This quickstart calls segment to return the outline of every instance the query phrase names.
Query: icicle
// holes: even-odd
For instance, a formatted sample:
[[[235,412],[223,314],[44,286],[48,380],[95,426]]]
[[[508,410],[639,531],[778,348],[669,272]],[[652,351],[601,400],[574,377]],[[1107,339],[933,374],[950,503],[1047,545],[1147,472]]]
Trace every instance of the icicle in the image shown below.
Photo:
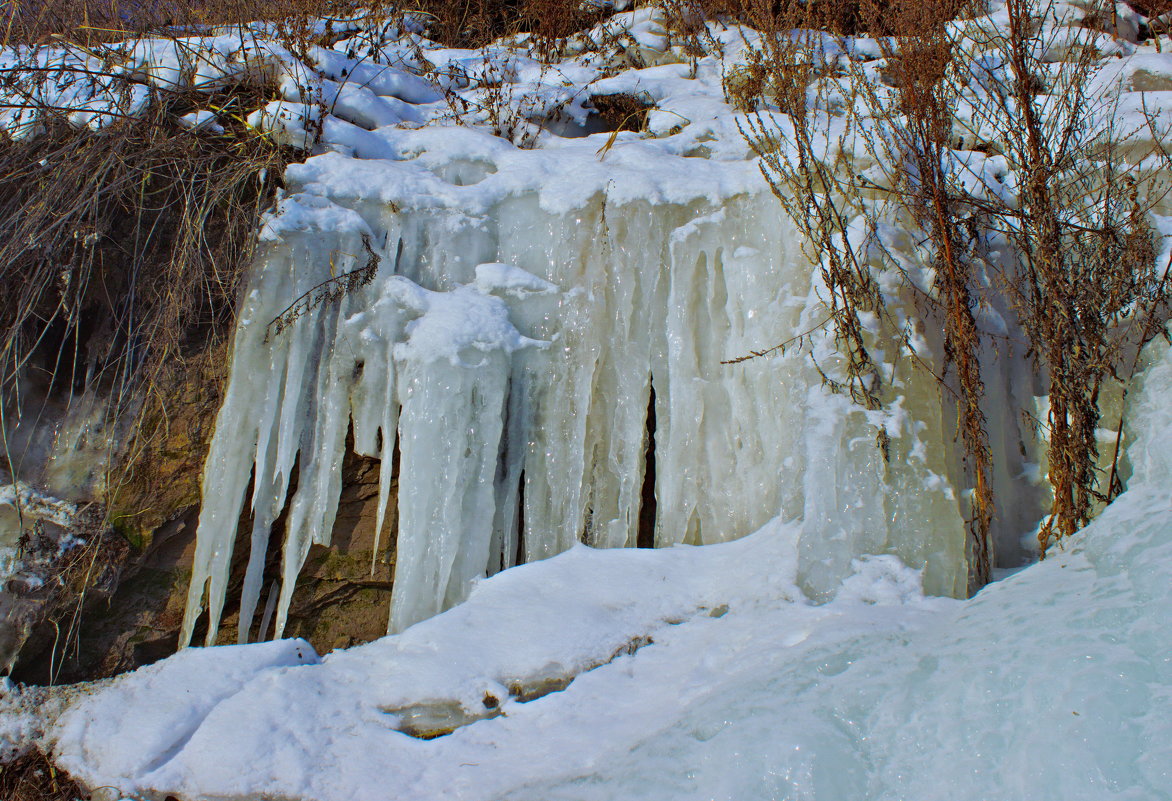
[[[270,625],[272,621],[277,602],[279,591],[279,582],[273,581],[270,586],[258,633],[258,641],[262,642],[266,640]]]
[[[350,419],[348,379],[353,371],[352,355],[347,358],[323,358],[317,361],[317,380],[309,384],[314,394],[301,412],[308,410],[313,421],[312,430],[306,432],[302,445],[298,490],[292,500],[282,554],[281,591],[277,609],[274,638],[282,637],[297,578],[312,544],[329,545],[341,484],[341,466]],[[343,334],[339,330],[327,353],[345,353]],[[339,314],[338,308],[326,308],[323,317],[332,318]]]
[[[402,359],[400,439],[401,458],[411,469],[400,474],[400,526],[389,630],[397,632],[462,600],[472,579],[487,572],[495,508],[493,489],[503,418],[505,383],[508,365],[504,354],[486,354],[480,364],[470,365]]]
[[[374,539],[371,560],[371,576],[375,572],[381,548],[381,541],[390,499],[390,493],[394,472],[394,456],[398,433],[399,408],[396,390],[393,356],[394,339],[385,342],[375,361],[382,365],[383,386],[377,404],[368,402],[371,407],[381,409],[382,415],[378,430],[382,435],[378,437],[379,445],[377,455],[380,461],[380,468]]]
[[[477,287],[462,286],[449,293],[423,292],[404,283],[396,285],[406,304],[423,310],[422,316],[409,325],[409,339],[394,351],[399,380],[401,461],[410,468],[400,473],[399,511],[400,523],[389,630],[399,631],[464,599],[473,580],[488,573],[496,514],[497,466],[503,431],[512,352],[537,342],[522,337],[509,321],[507,304],[484,291],[506,290],[505,280],[519,279],[518,271],[506,277],[485,270]]]
[[[262,281],[248,295],[237,330],[233,371],[253,372],[249,380],[231,380],[218,417],[203,474],[203,500],[198,527],[192,579],[189,589],[180,641],[183,645],[190,644],[196,621],[204,609],[205,593],[209,619],[206,643],[215,643],[240,512],[243,506],[248,477],[258,460],[269,453],[267,442],[260,457],[257,447],[265,419],[271,420],[280,401],[285,365],[285,342],[272,351],[256,354],[254,341],[258,338],[257,327],[248,323],[265,314],[265,297],[270,292],[279,291],[287,282],[279,269],[261,270]]]
[[[219,414],[203,475],[203,501],[197,533],[196,550],[180,642],[188,645],[206,600],[208,615],[207,645],[216,642],[238,524],[249,474],[254,484],[252,503],[254,521],[244,587],[238,640],[246,641],[259,594],[269,530],[284,505],[290,476],[314,409],[314,381],[307,378],[307,371],[322,371],[323,327],[333,319],[316,306],[309,308],[279,336],[270,336],[273,321],[288,311],[288,303],[321,282],[321,274],[334,266],[336,254],[318,245],[301,252],[272,248],[260,263],[256,285],[250,290],[238,321],[229,386]],[[353,246],[345,252],[359,252]]]
[[[297,451],[288,445],[282,447],[279,421],[283,418],[267,410],[287,407],[286,398],[293,397],[298,401],[303,400],[300,383],[288,379],[290,362],[296,363],[295,374],[301,373],[303,339],[308,329],[299,328],[288,343],[284,369],[279,375],[275,374],[269,385],[269,397],[281,400],[266,400],[265,413],[258,419],[270,423],[260,428],[254,470],[254,490],[252,504],[254,518],[250,541],[250,553],[242,590],[240,615],[238,625],[238,643],[247,643],[263,580],[263,574],[271,528],[285,505],[290,477]],[[299,440],[301,433],[299,429],[295,434]]]
[[[380,462],[380,470],[373,549],[371,559],[371,575],[375,573],[389,502],[394,469],[393,458],[397,436],[399,410],[396,387],[397,379],[393,356],[394,348],[405,336],[404,330],[407,323],[418,312],[413,309],[405,309],[396,291],[384,291],[369,309],[356,314],[346,320],[347,346],[355,354],[357,378],[351,394],[351,411],[354,429],[354,451],[362,455],[377,457]],[[397,242],[394,272],[401,266],[404,247],[403,239]],[[380,285],[385,289],[395,286],[388,282]]]
[[[379,449],[380,469],[374,538],[371,560],[371,575],[373,576],[377,568],[377,562],[382,546],[382,539],[390,498],[390,493],[394,470],[393,462],[397,437],[397,427],[399,411],[397,401],[392,399],[393,386],[388,386],[388,398],[382,431],[381,448]]]

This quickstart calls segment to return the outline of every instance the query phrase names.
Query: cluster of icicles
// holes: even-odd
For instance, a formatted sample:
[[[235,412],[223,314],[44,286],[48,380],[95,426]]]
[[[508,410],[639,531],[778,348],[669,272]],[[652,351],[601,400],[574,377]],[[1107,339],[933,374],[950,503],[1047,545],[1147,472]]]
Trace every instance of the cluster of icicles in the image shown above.
[[[957,595],[966,591],[961,472],[950,419],[929,376],[899,375],[890,413],[865,412],[824,388],[820,371],[803,347],[733,366],[721,362],[815,327],[822,310],[811,266],[779,219],[774,199],[766,192],[729,198],[723,204],[634,202],[608,208],[603,196],[569,213],[545,211],[535,195],[509,198],[488,217],[425,209],[407,211],[366,200],[347,210],[349,226],[310,225],[283,233],[259,258],[238,327],[229,384],[206,465],[195,564],[183,635],[187,643],[205,607],[209,614],[207,642],[216,641],[239,519],[246,503],[252,508],[251,553],[241,597],[240,641],[251,637],[272,525],[288,506],[278,598],[269,593],[274,637],[283,633],[296,579],[312,544],[329,545],[349,431],[355,452],[382,460],[377,525],[381,533],[391,495],[390,458],[398,442],[400,479],[390,631],[398,631],[462,601],[476,579],[523,562],[550,557],[580,542],[597,547],[633,547],[647,524],[645,479],[654,492],[654,545],[707,544],[744,536],[775,517],[803,522],[799,579],[812,598],[831,595],[861,553],[892,553],[922,572],[928,592]],[[298,297],[362,263],[360,235],[382,256],[375,280],[328,303],[307,303],[280,333],[273,325]],[[990,410],[1008,453],[1017,439],[1011,413]],[[833,360],[833,341],[824,334],[810,346],[823,348],[822,369]],[[1013,386],[1008,368],[987,378],[993,391]],[[875,446],[877,426],[891,442],[885,454]],[[288,498],[295,465],[298,488]]]

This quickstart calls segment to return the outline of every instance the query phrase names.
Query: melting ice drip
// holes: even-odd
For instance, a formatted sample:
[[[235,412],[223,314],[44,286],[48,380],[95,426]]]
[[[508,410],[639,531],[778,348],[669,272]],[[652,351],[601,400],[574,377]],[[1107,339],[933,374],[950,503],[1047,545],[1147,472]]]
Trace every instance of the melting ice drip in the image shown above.
[[[282,633],[296,578],[312,544],[328,545],[341,487],[341,465],[351,424],[354,450],[388,464],[397,438],[400,452],[399,525],[390,630],[399,630],[461,601],[474,578],[556,554],[581,541],[599,548],[637,545],[647,464],[649,400],[655,414],[655,545],[716,543],[747,535],[775,516],[803,522],[799,577],[812,597],[830,597],[860,553],[892,553],[922,572],[929,593],[963,595],[966,581],[962,474],[950,417],[930,376],[907,371],[894,377],[891,413],[866,412],[827,390],[805,347],[731,367],[720,362],[811,329],[824,314],[812,270],[765,191],[711,201],[653,202],[639,197],[618,202],[599,192],[577,208],[548,208],[538,193],[509,191],[478,212],[299,194],[284,201],[284,227],[258,263],[237,330],[230,380],[207,462],[194,572],[183,635],[187,642],[205,603],[210,612],[208,642],[215,641],[241,509],[250,502],[254,521],[241,606],[240,639],[246,640],[259,596],[270,527],[289,504],[275,633]],[[355,265],[362,235],[381,247],[382,268],[372,283],[303,315],[277,336],[268,325],[300,293]],[[823,370],[833,367],[833,337],[821,331],[812,338]],[[1012,391],[1011,365],[987,371],[991,393]],[[381,531],[390,495],[391,469],[381,469],[377,526]],[[990,419],[1014,442],[1012,413],[990,408]],[[877,426],[890,437],[887,458],[875,444]],[[394,169],[436,177],[409,160]],[[287,498],[295,464],[299,474],[296,493]],[[498,175],[472,188],[485,191]]]

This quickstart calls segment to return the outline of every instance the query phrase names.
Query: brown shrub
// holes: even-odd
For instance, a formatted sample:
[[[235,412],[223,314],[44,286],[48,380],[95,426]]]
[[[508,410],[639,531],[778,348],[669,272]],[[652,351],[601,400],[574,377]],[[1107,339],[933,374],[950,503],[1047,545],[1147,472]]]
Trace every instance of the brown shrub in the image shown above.
[[[142,116],[114,120],[100,130],[79,129],[58,118],[53,109],[33,108],[43,121],[43,133],[26,139],[0,138],[0,407],[7,432],[17,419],[34,419],[44,412],[29,397],[62,406],[87,393],[111,399],[105,422],[112,427],[128,421],[125,453],[105,482],[109,496],[116,496],[125,471],[140,456],[155,451],[149,440],[167,438],[168,383],[187,370],[186,363],[225,341],[234,321],[236,300],[252,254],[259,217],[280,184],[289,154],[229,115],[223,115],[224,134],[196,134],[178,125],[175,117],[194,107],[195,99],[178,93],[160,97]],[[31,397],[21,391],[30,385],[38,387]],[[143,429],[142,420],[164,421]],[[216,395],[219,386],[212,380],[207,389]]]

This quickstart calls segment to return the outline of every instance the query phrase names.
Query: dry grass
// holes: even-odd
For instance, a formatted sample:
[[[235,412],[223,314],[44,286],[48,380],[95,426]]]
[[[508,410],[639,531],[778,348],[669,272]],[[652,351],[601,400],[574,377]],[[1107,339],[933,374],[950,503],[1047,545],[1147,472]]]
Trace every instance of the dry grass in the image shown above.
[[[24,65],[9,66],[2,78],[8,86],[29,87],[23,109],[38,122],[39,132],[22,138],[0,137],[0,427],[7,434],[19,419],[26,426],[82,397],[108,399],[104,427],[122,432],[101,492],[113,516],[155,518],[156,509],[129,509],[128,504],[149,501],[142,491],[173,443],[173,390],[196,365],[207,368],[206,354],[221,351],[234,322],[237,297],[252,256],[258,221],[282,181],[285,166],[294,155],[242,122],[247,112],[276,96],[275,86],[227,87],[211,97],[181,90],[155,90],[144,112],[110,117],[100,129],[78,128],[36,94],[35,87],[56,81],[61,74],[37,68],[31,55]],[[76,26],[77,39],[110,34],[112,4],[47,4],[33,12],[12,11],[7,32],[10,40],[46,41],[62,27]],[[177,123],[180,115],[208,106],[220,109],[221,133],[194,133]],[[218,376],[204,368],[208,409],[215,410],[224,363]],[[4,440],[7,467],[14,476],[21,472]],[[205,441],[187,443],[198,454]],[[111,76],[129,90],[130,80]]]
[[[1048,436],[1048,476],[1055,495],[1051,511],[1040,531],[1039,541],[1043,554],[1051,543],[1068,536],[1090,520],[1096,501],[1107,500],[1111,489],[1100,487],[1097,436],[1100,418],[1099,395],[1107,380],[1131,380],[1126,364],[1132,348],[1141,346],[1161,328],[1152,321],[1166,312],[1170,294],[1167,269],[1156,263],[1156,239],[1147,214],[1162,195],[1153,172],[1133,166],[1134,155],[1124,159],[1122,142],[1131,132],[1111,121],[1104,131],[1101,112],[1111,112],[1090,86],[1097,54],[1090,47],[1077,51],[1067,73],[1049,91],[1060,99],[1057,108],[1044,118],[1035,92],[1044,74],[1028,29],[1028,6],[1025,0],[1008,0],[1010,27],[1004,48],[1014,79],[1005,109],[990,109],[990,118],[1006,120],[1000,129],[1022,182],[1022,212],[1001,215],[1000,228],[1019,255],[1015,271],[1006,280],[1037,362],[1047,377],[1050,405],[1044,426]],[[1161,159],[1166,170],[1172,163],[1168,153],[1158,145],[1143,155]],[[1149,117],[1145,123],[1158,143],[1167,134]]]
[[[337,18],[362,8],[390,17],[403,12],[420,14],[427,21],[429,38],[457,47],[479,47],[502,37],[529,33],[540,43],[553,44],[587,28],[611,14],[604,5],[557,0],[414,0],[408,3],[373,0],[177,0],[11,0],[0,14],[4,43],[38,43],[57,37],[94,41],[146,33],[173,33],[195,26],[236,24],[259,20],[284,20],[292,31],[300,20]],[[899,9],[915,7],[938,18],[946,15],[951,3],[924,3],[919,0],[880,0],[881,14],[872,13],[877,0],[813,0],[807,3],[790,0],[658,0],[674,18],[676,31],[697,33],[703,19],[731,19],[766,31],[802,27],[850,35],[865,30],[875,34],[894,33],[898,26],[892,19]]]
[[[694,25],[705,19],[728,19],[743,23],[763,32],[779,32],[799,28],[829,32],[838,35],[856,35],[865,34],[875,36],[899,35],[909,29],[908,22],[911,18],[936,23],[948,21],[956,16],[956,10],[961,4],[954,0],[850,0],[668,0],[666,4],[679,19],[692,19]]]
[[[606,130],[613,131],[642,131],[646,125],[647,116],[653,105],[649,99],[629,93],[592,95],[591,102]]]
[[[46,0],[42,2],[11,0],[0,20],[6,27],[4,41],[11,43],[37,43],[61,36],[92,41],[146,33],[175,33],[194,26],[237,24],[260,20],[285,22],[291,32],[306,20],[335,18],[361,8],[392,18],[399,11],[419,14],[428,21],[430,38],[455,46],[477,47],[504,36],[526,33],[550,42],[567,37],[606,17],[606,10],[564,0],[421,0],[395,4],[382,0],[190,0]]]
[[[409,6],[424,12],[430,19],[429,36],[438,41],[464,47],[479,47],[501,37],[525,33],[532,34],[540,44],[552,47],[559,41],[589,27],[604,18],[608,14],[600,8],[591,9],[583,4],[561,0],[418,0]]]
[[[233,25],[261,20],[287,23],[292,31],[301,23],[313,18],[329,19],[359,7],[377,10],[388,6],[378,0],[360,3],[342,0],[166,0],[9,0],[1,15],[5,44],[37,44],[61,38],[86,44],[142,34],[173,35],[190,28],[211,25]]]
[[[0,376],[8,416],[37,414],[16,404],[18,384],[32,373],[43,373],[48,395],[67,398],[90,391],[113,398],[112,418],[166,401],[154,391],[159,375],[224,339],[233,321],[235,300],[250,258],[258,217],[280,181],[288,155],[263,138],[243,129],[220,137],[193,135],[174,122],[186,99],[178,96],[158,104],[143,117],[118,121],[98,132],[76,129],[47,115],[46,133],[31,139],[0,142]]]
[[[0,765],[0,797],[8,801],[87,801],[92,797],[66,774],[57,768],[41,753],[33,752],[6,764]]]
[[[1152,17],[1158,16],[1172,11],[1172,0],[1127,0],[1127,4],[1145,16]]]

